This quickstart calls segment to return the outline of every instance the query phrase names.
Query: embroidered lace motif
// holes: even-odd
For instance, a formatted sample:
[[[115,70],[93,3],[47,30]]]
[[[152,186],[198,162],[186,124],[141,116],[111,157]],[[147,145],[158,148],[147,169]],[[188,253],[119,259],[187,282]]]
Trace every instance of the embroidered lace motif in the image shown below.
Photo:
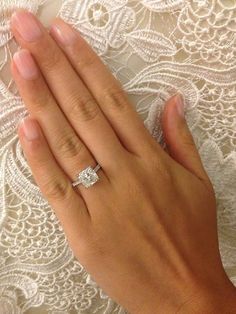
[[[236,0],[63,0],[58,14],[80,31],[123,85],[152,135],[164,145],[161,128],[155,126],[155,120],[160,116],[165,100],[179,90],[185,97],[187,119],[200,152],[204,164],[213,182],[218,202],[218,228],[221,254],[225,269],[232,282],[236,285],[236,243],[235,239],[236,223],[236,51]],[[0,5],[0,171],[0,311],[4,314],[34,313],[35,309],[39,308],[41,313],[65,314],[82,313],[121,314],[126,312],[104,294],[74,257],[68,246],[62,229],[47,201],[42,196],[34,181],[16,136],[16,124],[27,113],[23,104],[9,75],[9,62],[16,47],[9,29],[9,18],[13,9],[17,7],[25,8],[39,15],[44,14],[54,0],[1,0]]]

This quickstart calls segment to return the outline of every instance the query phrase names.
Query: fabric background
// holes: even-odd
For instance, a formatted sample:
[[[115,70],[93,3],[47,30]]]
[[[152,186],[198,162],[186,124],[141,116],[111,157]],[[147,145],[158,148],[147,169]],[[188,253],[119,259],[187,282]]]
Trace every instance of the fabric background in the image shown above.
[[[78,29],[120,81],[152,135],[164,146],[161,128],[154,123],[160,116],[165,100],[178,91],[184,95],[186,106],[186,116],[207,171],[213,182],[217,198],[218,228],[221,255],[225,269],[231,281],[236,285],[236,110],[236,0],[59,0],[0,0],[0,7],[0,314],[40,313],[61,314],[86,313],[121,314],[126,312],[109,298],[96,284],[74,257],[68,246],[64,233],[54,213],[36,185],[25,159],[16,134],[17,123],[27,112],[12,80],[9,68],[12,53],[18,49],[10,33],[9,20],[14,8],[24,8],[36,13],[47,27],[52,17],[58,15]]]

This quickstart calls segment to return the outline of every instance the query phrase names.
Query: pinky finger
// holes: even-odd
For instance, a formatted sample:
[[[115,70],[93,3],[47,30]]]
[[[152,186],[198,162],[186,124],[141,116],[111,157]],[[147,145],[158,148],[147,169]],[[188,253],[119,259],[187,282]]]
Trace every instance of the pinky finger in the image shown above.
[[[67,237],[72,246],[75,244],[78,246],[80,238],[84,235],[90,224],[90,216],[86,206],[82,198],[73,188],[69,179],[58,164],[51,151],[37,120],[27,117],[20,124],[18,128],[18,133],[23,150],[36,182],[45,198],[46,198],[55,211],[56,214],[61,223]]]

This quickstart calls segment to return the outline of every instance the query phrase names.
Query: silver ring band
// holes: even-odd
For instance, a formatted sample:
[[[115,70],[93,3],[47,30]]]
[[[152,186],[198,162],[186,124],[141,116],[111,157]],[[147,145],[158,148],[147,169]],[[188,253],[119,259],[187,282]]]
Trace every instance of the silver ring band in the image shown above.
[[[77,178],[73,183],[72,181],[72,186],[75,187],[81,184],[85,187],[88,188],[92,186],[100,179],[97,173],[98,171],[101,167],[98,163],[97,165],[94,169],[90,166],[81,171],[77,176]]]

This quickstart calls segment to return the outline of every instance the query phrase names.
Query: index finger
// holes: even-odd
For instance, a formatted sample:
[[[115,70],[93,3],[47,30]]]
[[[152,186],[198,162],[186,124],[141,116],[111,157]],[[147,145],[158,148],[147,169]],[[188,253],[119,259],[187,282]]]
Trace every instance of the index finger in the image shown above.
[[[159,147],[160,153],[163,150],[151,136],[135,109],[129,100],[119,81],[115,79],[115,78],[92,48],[80,34],[60,18],[56,18],[52,24],[50,32],[53,37],[61,47],[85,84],[91,92],[102,110],[121,140],[124,146],[130,151],[139,155],[143,155],[144,152],[148,151],[148,147],[152,144]]]

